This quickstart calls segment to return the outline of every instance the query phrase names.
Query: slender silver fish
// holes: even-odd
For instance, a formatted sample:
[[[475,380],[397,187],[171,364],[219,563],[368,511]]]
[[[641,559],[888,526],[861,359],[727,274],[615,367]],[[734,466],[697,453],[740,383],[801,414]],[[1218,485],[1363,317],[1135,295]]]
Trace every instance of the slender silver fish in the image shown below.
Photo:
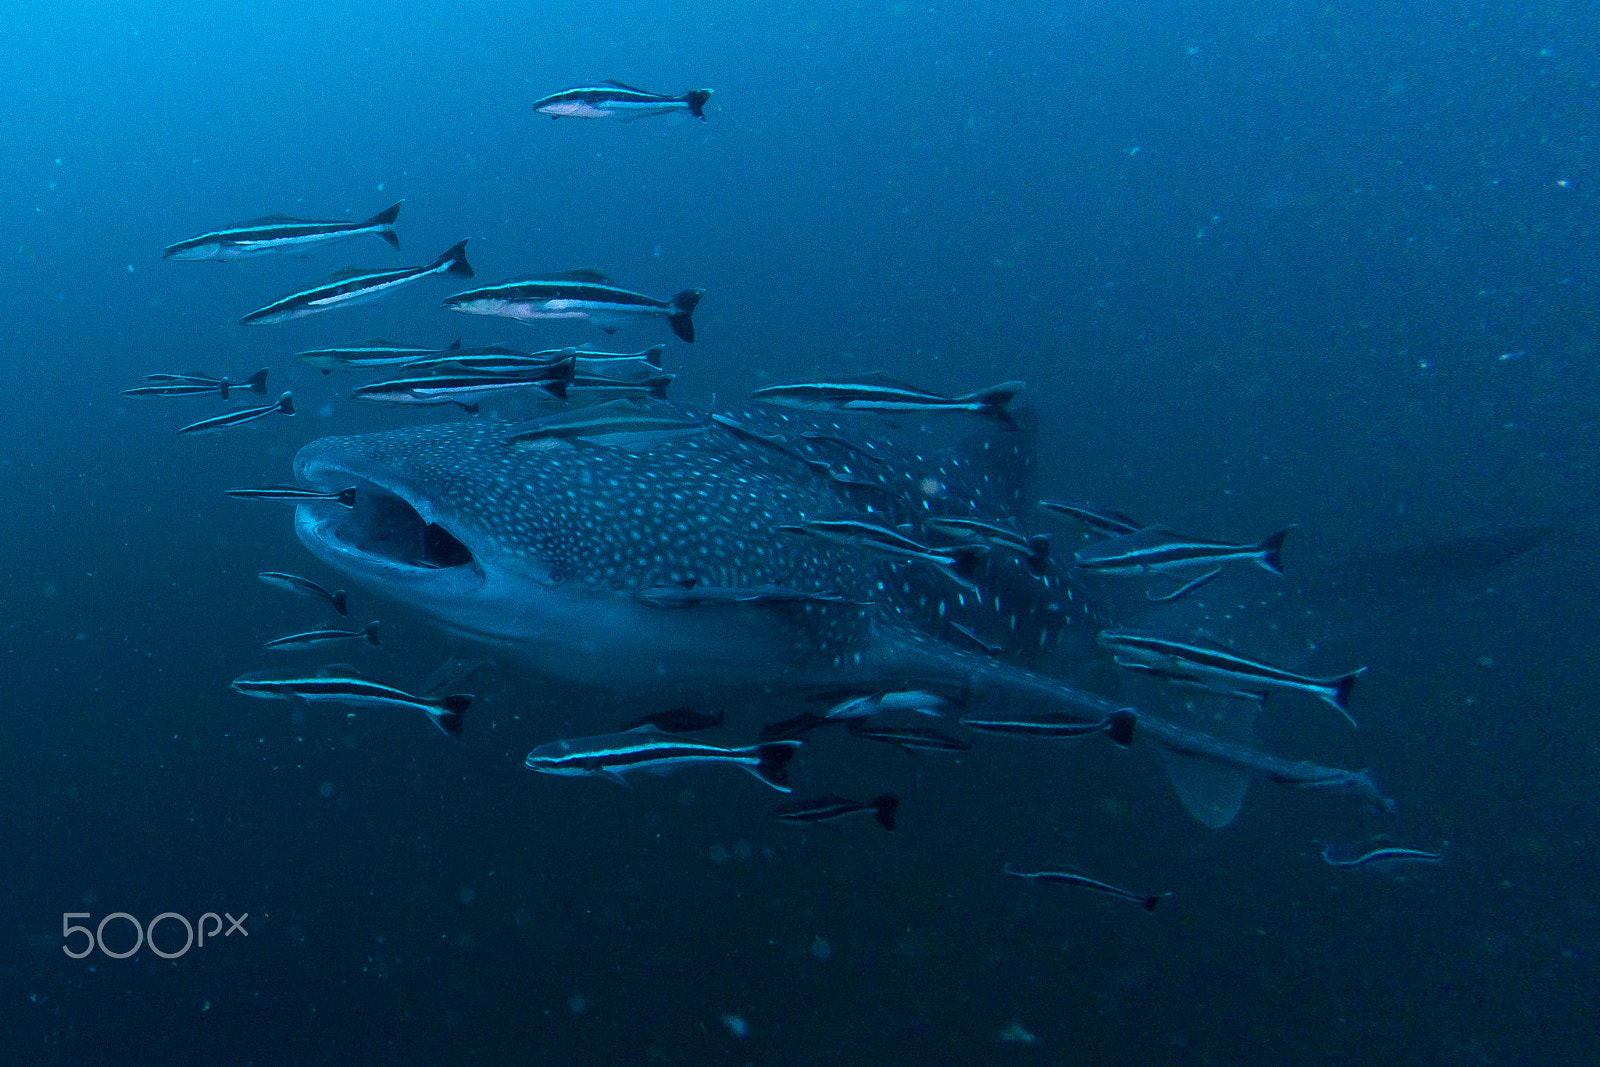
[[[234,260],[282,252],[300,252],[309,247],[345,240],[367,233],[377,234],[397,249],[400,245],[393,226],[403,200],[362,222],[304,220],[281,215],[271,215],[181,241],[167,247],[162,255],[164,259],[191,261],[210,260]]]
[[[308,289],[292,293],[250,313],[240,320],[242,325],[279,323],[338,308],[361,305],[378,300],[401,288],[436,274],[448,274],[469,278],[475,275],[464,254],[465,239],[425,266],[385,270],[365,270],[354,268],[338,272],[330,279]]]
[[[1147,525],[1119,511],[1085,504],[1080,505],[1054,500],[1040,500],[1038,506],[1071,517],[1097,533],[1105,535],[1118,535],[1136,533]]]
[[[940,548],[929,547],[898,532],[865,520],[851,519],[807,520],[798,523],[773,525],[772,532],[808,536],[847,548],[862,550],[899,559],[923,561],[934,565],[964,588],[973,589],[972,575],[987,551],[987,546],[969,545]]]
[[[354,641],[364,642],[374,648],[381,647],[377,631],[378,621],[374,620],[361,630],[319,629],[285,636],[268,641],[263,647],[273,650],[300,650],[318,648],[328,645]]]
[[[236,410],[199,421],[180,428],[179,433],[190,435],[208,434],[256,421],[277,413],[293,416],[295,411],[291,392],[285,391],[275,403],[258,407]]]
[[[1003,867],[1003,873],[1012,877],[1037,882],[1071,885],[1137,903],[1147,911],[1154,912],[1161,901],[1172,894],[1166,893],[1152,895],[1135,893],[1107,883],[1070,871],[1038,871],[1030,872],[1018,870],[1008,864]]]
[[[1177,638],[1151,631],[1131,629],[1106,629],[1097,636],[1099,644],[1111,652],[1119,666],[1169,680],[1193,682],[1224,695],[1261,697],[1271,689],[1305,692],[1317,696],[1338,710],[1353,727],[1357,725],[1346,706],[1353,686],[1366,667],[1329,678],[1310,677],[1247,658],[1210,641]]]
[[[1206,568],[1232,561],[1252,561],[1275,574],[1282,574],[1281,553],[1284,540],[1294,527],[1285,528],[1254,544],[1236,544],[1182,536],[1161,527],[1149,527],[1093,543],[1075,553],[1075,563],[1082,570],[1103,574],[1124,575],[1179,572],[1199,567]]]
[[[274,485],[258,487],[244,487],[224,490],[226,496],[243,499],[297,503],[309,501],[332,501],[353,508],[356,500],[356,487],[352,486],[338,491],[325,492],[288,485]]]
[[[524,765],[541,773],[566,776],[600,775],[626,785],[623,774],[642,769],[663,773],[688,765],[721,763],[739,766],[780,792],[790,792],[786,766],[801,743],[793,740],[776,741],[739,748],[728,748],[685,740],[679,736],[646,726],[624,732],[551,742],[531,750]]]
[[[581,269],[472,289],[446,298],[444,308],[470,314],[502,316],[525,322],[549,320],[587,320],[608,333],[630,323],[653,318],[665,318],[676,335],[688,343],[695,339],[692,315],[705,290],[698,289],[684,290],[666,301],[616,287],[605,274],[593,270]]]
[[[234,381],[226,377],[216,378],[199,374],[151,374],[143,376],[135,387],[121,391],[123,396],[138,398],[165,397],[218,394],[222,400],[229,400],[231,391],[241,389],[265,396],[268,370],[263,369],[241,381]]]
[[[776,817],[782,821],[820,823],[833,822],[852,814],[871,814],[876,822],[886,830],[893,831],[897,828],[895,819],[901,799],[893,793],[883,793],[865,803],[834,795],[822,796],[781,806],[776,811]]]
[[[421,711],[443,732],[451,736],[459,736],[462,729],[462,714],[475,699],[469,694],[455,694],[444,696],[418,696],[355,674],[330,671],[316,674],[283,674],[259,672],[242,675],[231,682],[231,688],[244,695],[258,698],[313,702],[329,702],[361,707],[396,708]]]
[[[1375,848],[1347,859],[1335,859],[1332,854],[1332,847],[1324,845],[1321,851],[1323,862],[1331,867],[1348,870],[1369,867],[1392,867],[1414,864],[1441,864],[1444,858],[1442,854],[1407,848],[1390,846]]]
[[[752,398],[765,403],[817,411],[902,412],[972,412],[1005,421],[1010,419],[1008,406],[1014,397],[1026,387],[1026,382],[1013,381],[961,396],[952,397],[934,393],[878,374],[853,381],[818,381],[765,387],[752,392]]]
[[[406,364],[436,355],[440,350],[433,348],[399,345],[376,338],[363,345],[302,351],[295,355],[298,360],[321,369],[324,374],[330,374],[334,371],[346,371],[371,367]]]
[[[703,110],[713,91],[706,89],[691,90],[680,96],[653,93],[611,80],[598,85],[577,87],[550,94],[534,102],[533,110],[553,117],[600,118],[615,117],[625,122],[646,116],[683,111],[705,122]]]
[[[283,572],[258,572],[258,578],[266,584],[275,588],[312,599],[324,600],[341,616],[348,615],[347,595],[345,590],[331,591],[318,583],[303,577]]]

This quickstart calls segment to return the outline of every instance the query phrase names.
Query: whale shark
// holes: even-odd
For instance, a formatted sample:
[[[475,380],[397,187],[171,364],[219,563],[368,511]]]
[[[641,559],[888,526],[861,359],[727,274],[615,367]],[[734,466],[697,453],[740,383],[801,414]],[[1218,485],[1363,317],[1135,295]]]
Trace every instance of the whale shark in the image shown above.
[[[537,423],[479,418],[312,441],[295,458],[295,477],[308,489],[355,489],[353,506],[310,498],[296,506],[295,529],[306,549],[358,586],[408,608],[438,628],[545,677],[679,702],[708,694],[770,696],[842,689],[871,693],[920,688],[1102,721],[1125,704],[1073,685],[1075,671],[1107,661],[1094,636],[1110,623],[1070,565],[978,551],[960,579],[938,564],[940,548],[896,555],[792,534],[805,523],[873,526],[919,545],[940,545],[932,520],[955,517],[1002,523],[1029,522],[1033,431],[1021,422],[986,426],[960,441],[920,435],[912,448],[809,413],[741,413],[702,418],[672,406],[677,417],[617,420],[625,432],[609,433],[602,417],[585,437],[540,435]],[[1237,812],[1252,774],[1291,784],[1347,789],[1378,800],[1366,776],[1279,758],[1141,710],[1137,732],[1173,757],[1164,761],[1186,807],[1207,825],[1225,825]],[[704,595],[663,596],[674,588]]]

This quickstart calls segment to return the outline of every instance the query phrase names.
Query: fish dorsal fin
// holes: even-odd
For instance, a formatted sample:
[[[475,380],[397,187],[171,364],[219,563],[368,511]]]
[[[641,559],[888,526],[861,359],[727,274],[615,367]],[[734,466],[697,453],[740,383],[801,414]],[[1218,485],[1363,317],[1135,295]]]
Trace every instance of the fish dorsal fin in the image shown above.
[[[882,386],[908,390],[933,396],[940,395],[922,386],[896,378],[884,372],[877,371],[846,380],[859,384]]]
[[[278,214],[270,214],[239,223],[238,226],[252,226],[299,223],[311,223],[315,221]]]
[[[607,79],[604,84],[617,88],[629,91],[653,96],[660,95],[628,84],[615,79]]]
[[[462,338],[458,337],[445,351],[456,352],[462,349]]]
[[[363,346],[368,347],[382,347],[389,348],[408,347],[399,345],[386,339],[378,338],[374,338],[363,342]]]
[[[322,666],[316,669],[314,676],[322,678],[349,678],[376,684],[383,684],[361,672],[352,664],[336,663]]]
[[[1232,652],[1231,646],[1214,633],[1204,628],[1200,628],[1193,632],[1192,639],[1195,644],[1206,646],[1217,651]]]
[[[593,268],[576,268],[570,270],[554,273],[548,276],[552,280],[564,280],[589,282],[608,285],[613,284],[610,278],[600,270]]]

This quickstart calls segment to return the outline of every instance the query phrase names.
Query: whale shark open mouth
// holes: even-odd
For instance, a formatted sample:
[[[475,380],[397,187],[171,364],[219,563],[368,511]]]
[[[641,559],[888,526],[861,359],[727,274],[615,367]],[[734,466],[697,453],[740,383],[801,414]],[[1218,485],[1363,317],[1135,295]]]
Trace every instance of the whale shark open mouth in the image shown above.
[[[330,472],[318,472],[329,477],[327,485],[340,480],[344,486],[354,481],[357,490],[354,507],[318,504],[314,513],[307,504],[301,506],[307,513],[301,520],[318,540],[345,555],[364,558],[367,562],[382,566],[432,570],[475,567],[477,561],[469,548],[445,526],[428,518],[413,503],[385,486],[358,478],[341,479]]]

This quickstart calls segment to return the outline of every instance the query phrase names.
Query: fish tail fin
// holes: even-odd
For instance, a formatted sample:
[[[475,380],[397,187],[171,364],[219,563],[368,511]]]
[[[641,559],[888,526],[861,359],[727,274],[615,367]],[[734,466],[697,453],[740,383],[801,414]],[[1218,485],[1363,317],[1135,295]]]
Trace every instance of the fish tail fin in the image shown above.
[[[773,788],[785,793],[790,792],[787,767],[795,752],[802,745],[799,741],[785,740],[758,745],[755,750],[759,758],[758,764],[751,769],[754,774]]]
[[[453,694],[433,701],[433,706],[427,709],[429,717],[440,730],[452,737],[460,737],[463,729],[463,714],[473,701],[474,697],[469,694]]]
[[[1027,539],[1028,554],[1025,561],[1030,572],[1037,576],[1043,576],[1047,569],[1050,547],[1049,537],[1045,535],[1034,535]]]
[[[379,620],[374,620],[366,626],[362,632],[363,639],[371,646],[375,648],[382,647],[378,635]]]
[[[1145,910],[1153,913],[1157,908],[1162,900],[1171,895],[1170,893],[1163,893],[1144,897],[1141,903]]]
[[[1354,728],[1358,725],[1348,710],[1348,701],[1355,682],[1364,674],[1367,668],[1363,667],[1331,679],[1325,699],[1330,703],[1347,719]]]
[[[1257,560],[1261,566],[1275,574],[1282,575],[1281,551],[1285,538],[1296,527],[1290,526],[1279,531],[1267,537],[1259,544]]]
[[[972,393],[960,398],[961,401],[978,405],[978,413],[1008,424],[1012,418],[1009,408],[1011,401],[1026,388],[1026,383],[1021,381],[1010,381],[987,389]]]
[[[987,555],[989,549],[987,545],[967,545],[940,551],[947,552],[948,562],[945,567],[946,572],[960,585],[969,589],[973,587],[973,579],[980,563]]]
[[[704,293],[703,289],[692,289],[680,292],[670,299],[670,304],[673,309],[669,316],[669,324],[676,335],[686,342],[692,343],[695,339],[692,315]]]
[[[463,718],[460,712],[456,712],[440,709],[430,709],[428,713],[431,721],[445,734],[452,737],[461,737],[463,730]]]
[[[430,269],[436,269],[448,265],[447,273],[461,277],[470,278],[475,277],[475,271],[468,262],[464,253],[464,247],[468,240],[464,240],[451,247],[430,265]]]
[[[1111,713],[1106,719],[1106,733],[1115,744],[1125,748],[1130,747],[1134,740],[1137,721],[1137,714],[1130,709],[1124,708]]]
[[[268,374],[268,369],[261,369],[243,382],[238,384],[250,391],[262,395],[266,394],[266,385]]]
[[[895,817],[900,803],[899,797],[891,793],[884,793],[872,799],[871,806],[876,820],[885,830],[896,831]]]
[[[666,345],[657,344],[646,351],[645,356],[646,361],[652,366],[660,369],[663,365],[663,356]]]
[[[666,400],[668,387],[675,379],[675,375],[661,375],[651,378],[647,383],[649,395],[655,399]]]
[[[564,378],[543,379],[539,386],[556,399],[564,401],[568,399],[568,392],[570,379]]]
[[[348,508],[352,508],[355,506],[357,497],[356,488],[352,486],[339,491],[337,495],[338,503]]]
[[[461,737],[463,726],[463,714],[475,699],[471,694],[453,694],[434,701],[434,707],[428,709],[429,718],[446,734],[453,737]]]
[[[704,106],[712,95],[713,90],[697,89],[688,92],[685,96],[685,101],[691,114],[702,121],[707,121],[703,111]]]
[[[286,415],[292,416],[296,413],[293,401],[292,392],[285,391],[280,397],[277,403],[277,407],[280,412]]]
[[[338,614],[345,617],[348,613],[347,594],[346,590],[337,590],[332,597],[332,605]]]
[[[366,225],[380,227],[379,235],[398,250],[400,246],[398,237],[393,227],[403,200],[382,211],[367,220]]]

